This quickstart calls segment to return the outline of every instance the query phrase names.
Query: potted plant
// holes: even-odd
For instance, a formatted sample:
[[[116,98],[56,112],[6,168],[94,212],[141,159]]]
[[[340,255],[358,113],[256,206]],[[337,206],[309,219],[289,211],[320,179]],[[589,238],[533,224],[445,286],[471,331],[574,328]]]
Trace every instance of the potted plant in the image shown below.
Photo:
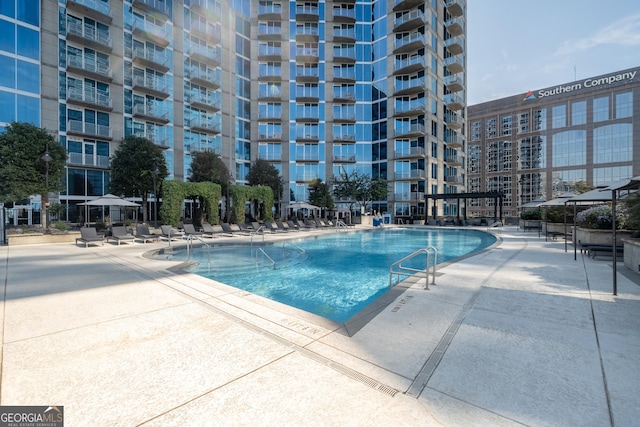
[[[613,228],[613,218],[611,206],[608,204],[602,204],[584,210],[576,214],[576,223],[577,227],[576,234],[577,243],[587,243],[594,244],[613,245],[612,226]],[[621,230],[616,232],[616,243],[621,245],[622,239],[630,236],[632,232],[626,229],[627,225],[627,210],[625,204],[621,203],[616,210],[616,230]]]

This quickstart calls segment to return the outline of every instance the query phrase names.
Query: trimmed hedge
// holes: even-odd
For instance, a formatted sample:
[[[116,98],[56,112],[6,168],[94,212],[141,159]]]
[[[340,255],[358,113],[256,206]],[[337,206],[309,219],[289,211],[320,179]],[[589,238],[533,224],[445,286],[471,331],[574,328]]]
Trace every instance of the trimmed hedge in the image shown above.
[[[160,211],[160,215],[164,223],[174,226],[177,226],[182,215],[182,204],[185,199],[191,196],[196,196],[200,197],[203,203],[203,210],[207,220],[213,224],[217,224],[219,216],[218,205],[221,198],[221,186],[210,182],[183,182],[170,180],[163,182],[162,189],[162,205]]]

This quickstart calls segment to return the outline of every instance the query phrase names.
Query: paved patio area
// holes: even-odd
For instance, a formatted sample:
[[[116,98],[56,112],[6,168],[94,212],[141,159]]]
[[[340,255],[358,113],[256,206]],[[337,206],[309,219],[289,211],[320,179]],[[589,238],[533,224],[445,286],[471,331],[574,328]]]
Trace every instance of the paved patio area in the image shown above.
[[[619,263],[618,296],[612,295],[611,261],[577,257],[564,250],[564,243],[506,227],[498,232],[502,239],[500,246],[441,268],[436,285],[428,291],[418,281],[351,337],[340,326],[200,277],[170,270],[177,262],[150,260],[143,253],[168,243],[81,247],[69,244],[0,247],[0,279],[3,286],[0,405],[64,405],[66,426],[197,426],[201,425],[294,426],[614,426],[637,426],[640,419],[640,286],[628,279]]]

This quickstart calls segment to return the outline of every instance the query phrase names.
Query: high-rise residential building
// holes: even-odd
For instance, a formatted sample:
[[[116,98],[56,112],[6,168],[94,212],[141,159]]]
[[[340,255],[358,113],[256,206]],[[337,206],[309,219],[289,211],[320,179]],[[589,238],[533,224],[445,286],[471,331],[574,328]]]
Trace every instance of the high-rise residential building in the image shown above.
[[[469,132],[467,184],[469,192],[499,192],[503,194],[503,211],[506,216],[517,216],[522,205],[535,200],[550,200],[564,192],[572,192],[581,186],[599,186],[640,175],[640,141],[640,68],[633,68],[516,95],[468,107]],[[491,216],[494,210],[493,199],[470,199],[467,204],[467,214],[471,216]]]
[[[375,201],[371,208],[401,218],[426,216],[425,194],[463,192],[465,180],[466,0],[289,1],[251,0],[2,0],[0,10],[0,60],[13,74],[0,77],[0,127],[12,121],[28,121],[54,132],[69,154],[63,191],[58,200],[68,206],[68,220],[83,212],[76,205],[108,192],[110,158],[122,138],[133,134],[147,137],[163,149],[170,172],[168,179],[187,180],[192,153],[210,149],[227,161],[234,183],[244,184],[252,161],[264,158],[279,170],[284,182],[283,202],[307,200],[309,182],[317,178],[326,182],[337,176],[355,172],[388,180],[388,199]],[[456,206],[442,201],[435,207],[438,215],[455,215]],[[338,200],[338,205],[349,206],[349,200]]]

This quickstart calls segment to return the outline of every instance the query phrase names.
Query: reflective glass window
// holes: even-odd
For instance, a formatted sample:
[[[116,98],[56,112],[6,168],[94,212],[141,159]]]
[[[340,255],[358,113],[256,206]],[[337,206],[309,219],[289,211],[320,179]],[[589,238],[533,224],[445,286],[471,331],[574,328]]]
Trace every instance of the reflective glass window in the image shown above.
[[[16,98],[14,93],[3,91],[0,90],[0,122],[4,122],[8,123],[16,121],[15,110],[15,106]]]
[[[2,37],[0,37],[0,50],[12,53],[15,53],[15,26],[13,23],[0,19],[0,34],[2,34]],[[0,3],[4,3],[1,0]]]
[[[576,101],[571,104],[571,126],[581,125],[586,123],[586,116],[587,110],[586,101]]]
[[[616,167],[612,167],[594,168],[593,173],[593,184],[597,186],[602,185],[610,184],[611,182],[620,181],[631,178],[632,176],[632,166],[618,166]]]
[[[15,63],[15,59],[0,54],[0,70],[3,70],[0,73],[0,86],[15,88],[16,67]]]
[[[609,100],[608,96],[604,97],[593,99],[593,121],[596,122],[607,120],[609,120]]]
[[[17,83],[18,89],[33,93],[40,93],[40,68],[38,64],[17,60],[17,77],[18,75]]]
[[[633,103],[632,92],[626,92],[624,93],[616,94],[615,99],[616,104],[615,107],[615,118],[617,119],[631,117],[633,112]]]
[[[586,131],[582,130],[570,130],[572,131],[560,132],[552,136],[552,166],[555,167],[582,165],[586,164]]]
[[[39,26],[40,18],[40,0],[17,0],[17,19],[21,21],[25,22],[34,26]],[[4,0],[1,2],[7,2]]]
[[[31,123],[37,126],[41,125],[40,124],[40,102],[39,98],[23,95],[17,95],[17,121]]]
[[[606,163],[632,161],[633,157],[632,124],[628,123],[620,123],[604,126],[594,129],[593,135],[594,163]]]
[[[40,55],[39,36],[39,32],[22,26],[17,26],[17,52],[18,54],[32,59],[39,60]]]
[[[14,1],[8,0],[10,1],[0,1],[0,15],[4,15],[13,18],[15,15],[15,1]]]
[[[553,129],[565,127],[567,124],[566,105],[557,105],[552,108],[552,127]]]

